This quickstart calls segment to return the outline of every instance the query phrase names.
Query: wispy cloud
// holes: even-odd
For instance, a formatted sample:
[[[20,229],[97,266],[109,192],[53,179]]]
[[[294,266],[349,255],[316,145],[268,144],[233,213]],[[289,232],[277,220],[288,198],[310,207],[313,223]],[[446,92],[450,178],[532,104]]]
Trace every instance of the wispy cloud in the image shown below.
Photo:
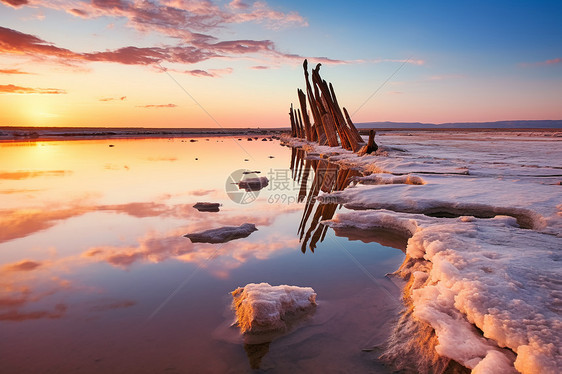
[[[122,101],[126,100],[127,97],[125,96],[121,96],[123,97],[112,98],[114,97],[105,98],[101,98],[98,100],[102,102],[117,101]]]
[[[427,80],[432,81],[440,81],[444,80],[457,79],[464,78],[465,76],[461,74],[445,74],[443,75],[434,75],[427,78]]]
[[[178,106],[175,104],[169,103],[171,104],[151,104],[138,106],[136,107],[145,108],[174,108]]]
[[[0,180],[4,179],[5,180],[22,180],[30,178],[50,176],[66,176],[73,173],[72,171],[66,170],[47,170],[43,171],[25,171],[3,172],[0,171]]]
[[[132,65],[156,65],[166,62],[170,63],[191,64],[214,58],[242,58],[249,55],[254,55],[287,63],[302,62],[304,56],[279,52],[272,40],[220,40],[212,34],[221,30],[228,24],[247,22],[263,23],[274,28],[293,26],[307,26],[307,21],[296,12],[285,13],[274,9],[262,1],[247,3],[240,1],[235,1],[225,6],[219,6],[210,1],[188,1],[172,0],[154,1],[94,0],[90,2],[73,2],[66,0],[48,1],[34,0],[30,2],[11,2],[10,6],[19,7],[28,5],[47,7],[67,12],[75,16],[86,18],[104,17],[126,19],[126,25],[143,33],[152,32],[179,40],[178,44],[147,47],[128,46],[112,50],[81,53],[61,47],[35,36],[0,26],[0,53],[31,57],[35,59],[47,59],[69,65],[90,61],[111,62]],[[326,64],[343,63],[349,62],[323,57],[307,57]]]
[[[547,65],[559,64],[562,63],[562,58],[556,58],[552,59],[544,61],[544,64]]]
[[[191,75],[197,77],[220,77],[224,75],[230,74],[234,71],[233,70],[232,68],[226,68],[222,69],[213,69],[203,70],[199,69],[189,70],[181,70],[167,69],[165,70],[173,71],[178,73]]]
[[[0,85],[0,93],[28,94],[64,94],[68,93],[65,90],[52,88],[34,88],[18,86],[11,84],[6,85]]]
[[[357,61],[360,62],[378,63],[391,62],[402,63],[406,63],[414,65],[424,65],[425,61],[421,59],[384,59],[380,58],[382,59],[378,59],[363,61]]]
[[[0,74],[13,75],[26,75],[31,74],[33,73],[26,72],[19,69],[0,69]]]
[[[252,66],[251,69],[258,70],[265,70],[270,69],[270,67],[261,65],[257,65],[259,66]]]
[[[14,8],[15,8],[30,4],[28,0],[0,0],[0,2],[4,3],[5,4]]]
[[[42,263],[36,261],[28,260],[23,260],[16,263],[8,264],[7,264],[2,267],[3,271],[30,271],[34,270],[42,265]]]
[[[562,58],[558,57],[558,58],[549,59],[544,61],[534,62],[530,62],[520,63],[519,65],[523,67],[542,66],[546,66],[553,65],[562,64]]]

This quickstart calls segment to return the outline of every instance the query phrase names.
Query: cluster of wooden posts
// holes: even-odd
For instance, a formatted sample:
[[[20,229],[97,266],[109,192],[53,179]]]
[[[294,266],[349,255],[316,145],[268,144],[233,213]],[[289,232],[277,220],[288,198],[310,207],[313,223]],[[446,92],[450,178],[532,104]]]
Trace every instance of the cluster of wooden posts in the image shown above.
[[[291,133],[293,137],[305,139],[309,141],[317,142],[321,145],[328,145],[332,147],[340,146],[345,149],[361,154],[374,152],[378,148],[374,141],[374,130],[370,132],[369,142],[367,146],[353,123],[345,107],[341,109],[338,103],[332,84],[327,82],[320,77],[319,71],[321,64],[317,64],[316,68],[312,69],[312,86],[309,78],[308,61],[304,60],[303,66],[306,84],[306,95],[301,89],[297,90],[300,105],[300,109],[294,109],[292,103],[290,109]],[[314,123],[311,123],[307,106],[307,96],[312,118]]]

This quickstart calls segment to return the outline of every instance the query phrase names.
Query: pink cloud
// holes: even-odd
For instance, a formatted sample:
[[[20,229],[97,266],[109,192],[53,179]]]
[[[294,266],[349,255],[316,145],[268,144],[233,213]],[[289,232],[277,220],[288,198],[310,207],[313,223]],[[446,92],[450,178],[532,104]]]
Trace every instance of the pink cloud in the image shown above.
[[[254,21],[264,23],[269,27],[273,28],[277,28],[295,25],[296,26],[304,27],[308,26],[308,22],[296,12],[292,12],[286,13],[272,9],[265,2],[257,1],[250,6],[240,1],[233,1],[229,4],[231,9],[236,10],[227,20],[227,22],[236,22],[234,23],[250,22]]]
[[[31,55],[53,57],[64,59],[79,59],[80,55],[67,49],[57,47],[35,36],[0,26],[0,52],[2,53],[20,55]]]
[[[217,192],[217,190],[207,189],[201,189],[197,190],[193,190],[190,194],[194,196],[205,196]]]
[[[215,42],[213,37],[197,34],[192,35],[191,45],[184,43],[177,46],[142,47],[127,46],[114,50],[80,53],[74,52],[68,49],[59,47],[35,36],[0,26],[0,52],[8,55],[27,56],[37,59],[52,59],[66,65],[87,62],[110,62],[128,65],[159,65],[164,62],[186,64],[201,62],[212,58],[225,57],[236,58],[247,55],[260,55],[283,62],[302,63],[304,57],[296,54],[289,54],[278,51],[271,40],[232,40]],[[323,57],[312,57],[311,60],[326,64],[343,64],[350,62]]]
[[[3,3],[14,8],[16,8],[29,4],[29,1],[27,0],[0,0]]]
[[[523,67],[543,66],[561,64],[562,62],[562,58],[552,58],[554,59],[549,59],[544,61],[529,63],[520,63],[519,65]]]
[[[191,75],[197,77],[220,77],[227,74],[231,74],[234,70],[231,68],[225,68],[223,69],[216,69],[200,70],[202,69],[188,70],[181,71],[179,70],[175,70],[167,69],[179,73]]]
[[[156,216],[168,216],[181,218],[188,217],[193,211],[192,204],[177,205],[171,206],[159,203],[149,202],[147,203],[131,203],[115,205],[76,205],[65,208],[44,207],[35,209],[26,209],[0,210],[0,225],[3,229],[0,232],[0,243],[19,238],[25,237],[39,231],[45,230],[55,226],[58,222],[95,211],[108,211],[127,214],[131,216],[140,218]]]
[[[263,1],[248,3],[236,0],[227,5],[217,5],[209,1],[189,1],[173,0],[147,1],[111,0],[94,0],[90,2],[52,1],[33,0],[30,4],[26,1],[12,1],[12,5],[20,7],[25,5],[42,6],[64,11],[78,17],[87,18],[105,17],[126,18],[128,26],[143,32],[153,32],[183,40],[177,46],[139,47],[129,46],[114,50],[86,53],[77,53],[65,48],[58,47],[35,36],[4,28],[0,28],[0,52],[4,53],[56,58],[65,63],[84,61],[101,61],[140,65],[158,64],[162,62],[185,63],[194,63],[217,57],[228,57],[253,53],[273,54],[277,58],[284,57],[288,59],[297,58],[302,61],[301,56],[285,54],[276,50],[272,41],[240,40],[217,42],[216,36],[200,33],[223,29],[228,23],[259,22],[277,28],[291,25],[307,26],[306,20],[295,12],[284,12],[273,9]],[[322,62],[330,63],[329,58]]]
[[[16,263],[4,265],[2,269],[5,271],[30,271],[35,269],[41,266],[42,264],[43,263],[29,260],[23,260]]]
[[[243,2],[245,1],[241,0],[234,0],[229,3],[229,7],[236,9],[246,9],[250,6],[247,4]]]
[[[244,255],[235,248],[246,248],[246,241],[234,241],[221,246],[193,244],[182,235],[191,232],[197,232],[212,227],[229,226],[243,222],[252,222],[258,227],[271,225],[273,218],[269,217],[249,216],[203,216],[197,221],[186,227],[175,229],[165,233],[152,232],[138,239],[138,244],[134,246],[110,246],[94,247],[84,252],[81,256],[107,262],[114,266],[127,268],[136,262],[143,261],[161,262],[169,258],[179,258],[183,261],[205,264],[211,255],[216,253],[217,248],[221,248],[221,253],[232,253],[228,257],[228,263],[234,258],[235,263],[239,264]],[[272,243],[266,244],[261,243],[241,252],[251,251],[254,258],[261,258],[271,251],[280,250],[279,245]],[[184,217],[188,217],[193,213],[186,212]],[[233,252],[240,253],[237,255]]]
[[[562,58],[556,58],[554,59],[546,60],[544,63],[544,64],[549,65],[562,63]]]
[[[252,66],[251,69],[258,70],[263,70],[270,69],[270,67],[261,65],[257,66]]]

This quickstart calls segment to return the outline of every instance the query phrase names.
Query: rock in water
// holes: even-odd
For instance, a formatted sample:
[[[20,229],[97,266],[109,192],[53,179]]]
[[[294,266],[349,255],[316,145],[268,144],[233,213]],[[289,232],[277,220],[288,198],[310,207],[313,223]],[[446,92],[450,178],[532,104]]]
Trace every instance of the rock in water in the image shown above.
[[[268,178],[266,177],[256,177],[252,178],[246,178],[239,181],[238,184],[239,189],[243,189],[247,191],[248,192],[254,191],[258,191],[268,186],[269,182]]]
[[[237,323],[242,333],[251,334],[283,333],[289,330],[290,325],[310,315],[315,311],[317,294],[311,287],[301,287],[285,285],[273,286],[267,283],[251,284],[239,288],[232,292],[234,309],[236,313]]]
[[[257,229],[254,224],[245,223],[238,227],[234,226],[227,226],[215,229],[208,230],[196,233],[187,234],[183,236],[190,239],[194,243],[224,243],[235,239],[244,238],[248,236]]]
[[[197,202],[193,207],[199,211],[202,212],[218,212],[220,209],[220,203],[201,202]]]

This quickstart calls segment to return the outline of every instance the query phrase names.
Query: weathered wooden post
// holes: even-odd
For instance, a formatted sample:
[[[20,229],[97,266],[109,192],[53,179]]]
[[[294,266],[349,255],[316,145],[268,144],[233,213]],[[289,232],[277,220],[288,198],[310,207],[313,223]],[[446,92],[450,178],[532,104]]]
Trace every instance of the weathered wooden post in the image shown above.
[[[294,119],[293,112],[293,108],[291,103],[290,111],[289,112],[291,127],[291,136],[293,137],[297,137],[297,132]]]
[[[375,130],[371,129],[369,133],[369,139],[367,145],[363,146],[361,150],[358,153],[358,155],[370,154],[377,151],[378,147],[374,139],[376,134]]]
[[[350,150],[359,154],[371,153],[376,151],[378,147],[374,141],[374,133],[367,146],[351,119],[345,107],[340,107],[332,84],[322,79],[319,72],[321,66],[320,62],[312,71],[312,85],[309,78],[308,62],[305,58],[303,65],[306,87],[306,95],[301,89],[297,90],[300,105],[300,109],[293,109],[292,103],[290,111],[291,127],[293,137],[305,138],[309,141],[316,141],[321,145],[327,144],[332,147],[340,146],[345,149]],[[307,106],[307,96],[311,112],[314,123],[311,122]]]

